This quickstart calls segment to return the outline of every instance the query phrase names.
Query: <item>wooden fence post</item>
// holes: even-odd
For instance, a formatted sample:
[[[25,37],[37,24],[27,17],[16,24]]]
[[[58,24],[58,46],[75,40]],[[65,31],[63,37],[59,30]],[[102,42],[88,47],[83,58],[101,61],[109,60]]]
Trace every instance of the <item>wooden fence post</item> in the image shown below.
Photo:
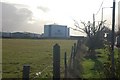
[[[77,46],[76,48],[76,43],[74,43],[74,55],[73,55],[75,58],[76,52],[77,48],[76,50]]]
[[[57,44],[56,43],[53,47],[53,80],[60,80],[60,46]]]
[[[64,57],[64,61],[65,69],[65,73],[64,77],[67,78],[67,53],[65,51]]]
[[[74,43],[73,54],[73,68],[74,70],[76,63],[75,65],[75,61],[76,49],[76,43]]]
[[[23,68],[23,80],[29,80],[30,67],[29,65],[24,65]]]
[[[70,69],[74,67],[72,67],[73,65],[72,66],[73,63],[73,50],[74,52],[73,48],[74,49],[72,45],[71,52],[70,60],[69,67]]]

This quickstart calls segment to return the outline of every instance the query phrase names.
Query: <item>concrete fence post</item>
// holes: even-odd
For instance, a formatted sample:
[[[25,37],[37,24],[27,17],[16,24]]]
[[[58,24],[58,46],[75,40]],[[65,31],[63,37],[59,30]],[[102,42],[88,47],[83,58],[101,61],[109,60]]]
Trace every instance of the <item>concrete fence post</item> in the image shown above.
[[[23,80],[29,80],[30,67],[29,65],[24,65],[23,68]]]
[[[53,80],[60,80],[60,46],[57,44],[56,43],[53,47]]]

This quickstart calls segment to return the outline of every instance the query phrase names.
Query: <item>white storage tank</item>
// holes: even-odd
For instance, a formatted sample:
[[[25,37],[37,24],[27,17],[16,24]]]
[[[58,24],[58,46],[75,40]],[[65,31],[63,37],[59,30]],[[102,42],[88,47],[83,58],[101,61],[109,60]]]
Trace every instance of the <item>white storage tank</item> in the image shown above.
[[[55,38],[53,37],[64,38],[68,38],[69,36],[69,28],[66,27],[68,26],[62,25],[52,24],[50,25],[44,25],[44,37],[51,37]]]

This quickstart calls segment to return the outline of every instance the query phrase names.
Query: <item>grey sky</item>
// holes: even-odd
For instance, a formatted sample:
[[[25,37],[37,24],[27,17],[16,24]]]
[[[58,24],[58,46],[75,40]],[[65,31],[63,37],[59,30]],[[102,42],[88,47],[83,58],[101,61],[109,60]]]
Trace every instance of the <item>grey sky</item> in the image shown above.
[[[41,6],[36,7],[44,12],[48,12],[49,10],[49,8]]]
[[[1,2],[7,2],[2,4],[2,25],[3,31],[10,31],[8,32],[15,31],[26,31],[31,32],[42,33],[44,30],[44,24],[55,23],[57,23],[63,25],[68,25],[66,26],[71,27],[75,28],[73,19],[80,21],[81,20],[86,22],[90,20],[91,22],[92,20],[92,15],[97,12],[100,6],[102,1],[104,1],[104,3],[102,7],[111,7],[112,5],[112,1],[110,0],[5,0]],[[112,13],[112,9],[104,9],[104,20],[108,19],[107,20],[107,25],[110,26],[111,24]],[[101,20],[101,9],[98,14],[98,15],[95,16],[97,21]],[[71,33],[74,34],[81,34],[81,33],[71,30]],[[120,0],[116,0],[117,2]],[[116,5],[117,7],[117,4]]]
[[[43,31],[41,29],[43,28],[40,28],[40,24],[43,25],[44,21],[38,21],[34,22],[32,10],[31,12],[29,9],[25,8],[17,8],[14,6],[21,6],[16,4],[15,5],[13,4],[2,3],[2,31],[12,32],[19,31],[23,31],[34,32],[39,33]],[[42,9],[40,8],[42,10],[45,12],[46,11],[48,10],[43,10],[43,7]],[[34,23],[33,24],[29,23],[33,21]],[[35,29],[38,28],[38,30]]]
[[[2,4],[2,29],[3,31],[7,31],[22,30],[24,28],[25,30],[25,27],[21,27],[24,26],[26,23],[27,25],[27,23],[32,17],[32,12],[29,10],[25,8],[17,9],[14,5],[3,3]]]
[[[118,24],[120,29],[120,0],[119,3],[118,10],[119,8],[118,13]]]

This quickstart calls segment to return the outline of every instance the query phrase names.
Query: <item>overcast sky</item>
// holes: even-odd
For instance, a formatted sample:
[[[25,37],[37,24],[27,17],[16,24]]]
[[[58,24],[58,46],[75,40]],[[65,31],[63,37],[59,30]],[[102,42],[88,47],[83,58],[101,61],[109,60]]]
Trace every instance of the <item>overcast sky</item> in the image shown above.
[[[0,6],[2,6],[2,29],[4,31],[12,32],[19,31],[24,31],[38,33],[43,33],[44,29],[44,24],[49,24],[56,23],[62,25],[66,25],[69,27],[73,27],[74,29],[74,23],[73,19],[77,20],[79,23],[80,19],[82,21],[88,22],[86,21],[92,21],[92,17],[93,13],[95,14],[98,12],[98,14],[95,17],[97,21],[100,21],[101,19],[101,9],[99,12],[98,11],[100,7],[101,3],[103,2],[102,8],[103,7],[112,7],[112,1],[114,0],[2,0],[2,5],[0,3]],[[104,20],[107,20],[107,23],[106,23],[109,27],[111,24],[111,20],[112,10],[111,8],[107,8],[105,9],[104,10]],[[82,35],[83,34],[76,31],[71,30],[71,34],[73,35],[77,35],[78,34]],[[117,2],[120,1],[120,0],[116,0],[116,16],[117,14]]]

